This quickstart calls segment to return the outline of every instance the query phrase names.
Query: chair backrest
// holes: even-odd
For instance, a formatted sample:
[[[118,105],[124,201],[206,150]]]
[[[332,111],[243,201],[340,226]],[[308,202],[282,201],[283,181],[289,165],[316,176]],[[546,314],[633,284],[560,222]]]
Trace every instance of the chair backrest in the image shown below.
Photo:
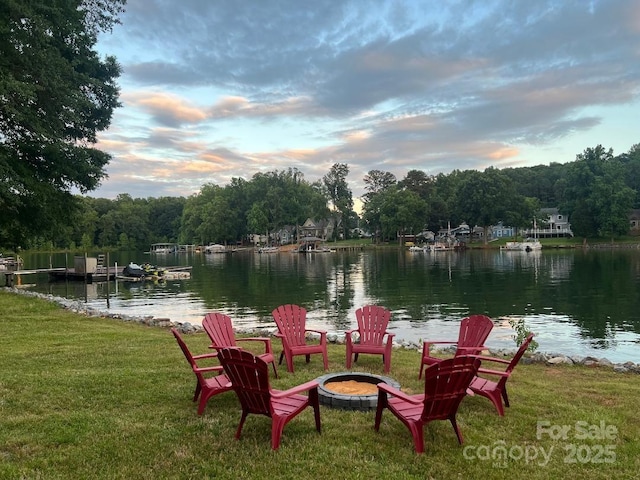
[[[356,315],[361,344],[374,345],[382,345],[389,321],[392,313],[384,307],[373,305],[366,305],[355,311]]]
[[[229,316],[216,312],[205,314],[202,324],[203,328],[208,335],[212,343],[215,348],[230,347],[235,347],[237,343],[235,337],[231,318]]]
[[[171,328],[172,333],[176,339],[178,344],[180,347],[185,357],[192,368],[192,369],[200,381],[204,380],[202,373],[197,371],[197,365],[195,360],[192,354],[177,329]]]
[[[518,350],[508,365],[505,370],[506,373],[511,374],[515,367],[519,362],[522,357],[528,348],[535,335],[534,333],[529,333],[525,340],[520,346]],[[506,382],[507,378],[506,375],[499,380],[503,383]]]
[[[289,347],[306,345],[305,331],[306,327],[306,318],[307,312],[305,308],[297,305],[289,304],[279,306],[273,310],[272,314],[280,334],[286,337]]]
[[[271,416],[271,398],[267,363],[250,352],[237,348],[223,348],[218,351],[218,358],[224,369],[226,376],[231,382],[234,389],[245,412]]]
[[[489,335],[493,327],[493,321],[488,316],[482,315],[473,315],[463,319],[461,322],[457,345],[459,347],[467,347],[482,346]],[[461,355],[475,353],[481,353],[462,349],[457,352],[457,355]]]
[[[480,359],[469,356],[456,356],[431,365],[425,372],[425,391],[424,406],[421,418],[423,422],[439,419],[448,419],[456,412],[460,403],[467,393],[467,388],[476,374],[481,363]]]
[[[171,328],[171,331],[174,336],[184,355],[187,360],[192,367],[196,365],[194,358],[180,334],[176,328]]]

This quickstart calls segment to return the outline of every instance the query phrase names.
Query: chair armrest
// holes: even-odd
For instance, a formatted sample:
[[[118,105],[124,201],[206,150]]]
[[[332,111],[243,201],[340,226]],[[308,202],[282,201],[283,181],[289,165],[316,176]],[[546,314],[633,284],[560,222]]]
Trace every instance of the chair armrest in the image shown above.
[[[510,374],[504,371],[500,371],[488,369],[480,368],[479,367],[478,372],[479,373],[494,375],[505,377],[511,376],[510,375]]]
[[[309,329],[305,329],[305,332],[310,332],[317,333],[323,336],[326,335],[327,332],[325,330]]]
[[[264,337],[249,337],[245,338],[237,338],[236,341],[239,342],[243,341],[256,342],[263,342],[265,346],[265,352],[268,353],[272,353],[272,348],[270,338]]]
[[[489,361],[502,364],[507,365],[511,363],[511,360],[504,359],[479,355],[468,355],[481,360],[482,362]]]
[[[323,330],[311,329],[305,329],[305,335],[307,332],[311,332],[316,333],[320,335],[320,344],[326,344],[326,338],[327,332]]]
[[[211,366],[209,367],[195,367],[194,366],[193,371],[197,373],[214,372],[218,372],[223,371],[223,367],[221,366]]]
[[[448,344],[452,345],[457,344],[457,341],[449,341],[443,340],[445,341],[425,341],[423,345],[423,357],[429,356],[430,352],[430,346],[436,344]]]
[[[277,399],[284,398],[297,394],[311,390],[315,388],[318,388],[319,384],[317,381],[313,380],[297,386],[296,386],[284,391],[275,390],[271,390],[272,397]]]
[[[193,359],[196,360],[211,358],[215,358],[219,355],[218,354],[216,351],[215,353],[211,353],[198,355],[193,356]],[[209,348],[213,348],[211,345]]]
[[[409,395],[383,382],[377,384],[378,390],[394,396],[404,401],[417,405],[424,402],[424,395]]]

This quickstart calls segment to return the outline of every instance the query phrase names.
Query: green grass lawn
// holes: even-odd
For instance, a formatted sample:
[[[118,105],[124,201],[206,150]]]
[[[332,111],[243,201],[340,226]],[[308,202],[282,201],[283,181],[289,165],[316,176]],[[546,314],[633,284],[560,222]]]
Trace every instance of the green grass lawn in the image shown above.
[[[383,478],[403,479],[496,478],[550,479],[566,478],[607,479],[637,478],[640,467],[640,421],[636,404],[640,388],[640,377],[635,374],[618,374],[606,369],[570,366],[519,365],[510,381],[511,406],[501,418],[486,398],[466,397],[457,416],[466,443],[460,447],[449,422],[435,421],[425,428],[425,454],[415,455],[410,432],[386,410],[379,434],[373,430],[374,413],[341,411],[321,406],[322,434],[315,432],[311,408],[286,425],[279,451],[270,449],[270,421],[267,417],[249,416],[239,442],[233,438],[241,413],[233,391],[212,397],[203,415],[198,417],[192,398],[195,378],[169,331],[106,319],[83,317],[38,299],[0,292],[0,307],[3,336],[0,357],[0,479],[103,479],[194,478],[362,479]],[[420,392],[423,387],[418,379],[419,352],[400,349],[393,352],[391,376],[408,392]],[[321,358],[315,355],[309,364],[297,357],[295,374],[287,373],[283,365],[279,369],[282,378],[272,380],[272,387],[285,389],[322,375]],[[329,349],[331,371],[344,371],[345,346],[331,345]],[[382,374],[381,358],[362,355],[355,369]],[[209,343],[204,333],[184,336],[192,351],[204,354]],[[274,338],[274,349],[279,353],[280,345]]]

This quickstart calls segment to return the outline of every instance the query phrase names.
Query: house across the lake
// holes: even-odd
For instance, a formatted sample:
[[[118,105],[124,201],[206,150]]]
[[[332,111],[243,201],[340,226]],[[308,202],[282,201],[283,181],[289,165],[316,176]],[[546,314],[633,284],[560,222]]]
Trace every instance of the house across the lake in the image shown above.
[[[574,237],[569,221],[568,216],[563,214],[556,208],[544,208],[540,210],[540,217],[547,217],[547,220],[538,224],[536,229],[529,229],[525,230],[525,236],[541,238]]]

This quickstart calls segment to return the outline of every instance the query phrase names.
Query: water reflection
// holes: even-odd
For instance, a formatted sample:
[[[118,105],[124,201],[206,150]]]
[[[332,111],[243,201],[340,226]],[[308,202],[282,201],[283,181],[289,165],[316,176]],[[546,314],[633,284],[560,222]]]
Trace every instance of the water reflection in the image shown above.
[[[393,250],[308,255],[288,253],[257,254],[250,251],[214,255],[192,254],[149,258],[136,251],[112,255],[112,261],[122,265],[150,260],[160,265],[192,265],[191,279],[162,282],[117,282],[107,291],[106,284],[84,285],[78,282],[49,282],[45,275],[24,279],[35,284],[30,288],[55,295],[86,300],[93,307],[104,310],[109,296],[109,312],[170,318],[175,321],[198,323],[207,311],[217,310],[230,314],[238,327],[273,326],[270,311],[281,303],[298,303],[308,308],[310,325],[340,332],[354,325],[356,308],[368,303],[382,304],[393,311],[392,327],[399,339],[456,339],[459,319],[471,313],[484,313],[496,319],[497,325],[489,339],[489,345],[513,348],[514,344],[508,318],[522,318],[537,335],[541,350],[607,357],[614,361],[639,360],[637,345],[640,340],[640,300],[637,286],[640,274],[640,251],[565,251],[522,252],[486,251],[415,253]],[[65,265],[65,257],[25,255],[26,268]]]

